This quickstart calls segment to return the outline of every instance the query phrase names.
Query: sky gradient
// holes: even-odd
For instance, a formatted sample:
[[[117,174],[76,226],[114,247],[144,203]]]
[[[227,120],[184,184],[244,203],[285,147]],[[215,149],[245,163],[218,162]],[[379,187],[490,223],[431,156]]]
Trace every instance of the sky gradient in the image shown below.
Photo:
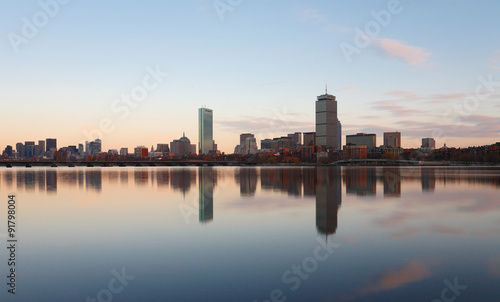
[[[260,139],[282,136],[292,132],[315,131],[314,103],[318,95],[323,94],[327,82],[329,93],[337,96],[339,116],[343,126],[343,144],[346,135],[360,132],[377,133],[377,145],[383,144],[383,131],[402,131],[402,147],[419,147],[423,137],[435,137],[437,146],[447,145],[459,147],[490,144],[500,141],[500,38],[500,1],[488,1],[326,1],[199,0],[193,1],[54,1],[7,1],[0,4],[0,67],[2,109],[0,113],[0,148],[20,142],[56,137],[59,147],[78,144],[91,139],[83,133],[99,129],[103,119],[108,133],[103,132],[103,150],[168,143],[186,133],[193,143],[198,143],[197,109],[203,106],[214,109],[214,138],[222,152],[232,153],[241,133],[255,132],[260,147]],[[141,101],[126,101],[123,95],[145,91]],[[151,75],[151,70],[169,74],[158,82]]]

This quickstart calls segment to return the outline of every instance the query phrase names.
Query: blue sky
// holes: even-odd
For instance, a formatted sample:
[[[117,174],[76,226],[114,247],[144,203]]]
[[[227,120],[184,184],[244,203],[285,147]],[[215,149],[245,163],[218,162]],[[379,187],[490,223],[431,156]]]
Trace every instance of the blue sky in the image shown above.
[[[89,139],[83,132],[98,129],[102,120],[108,121],[113,129],[103,134],[103,149],[167,143],[180,137],[184,130],[193,143],[197,143],[197,109],[204,105],[214,110],[214,138],[223,152],[232,152],[242,132],[254,132],[258,139],[271,138],[297,131],[314,131],[314,103],[328,82],[329,93],[337,96],[340,119],[343,125],[343,135],[364,132],[377,133],[377,144],[381,144],[384,130],[401,130],[405,147],[418,147],[422,137],[436,137],[437,145],[462,146],[489,144],[500,141],[500,26],[498,1],[269,1],[254,0],[186,1],[42,1],[5,1],[0,4],[0,78],[3,84],[0,95],[2,101],[0,147],[22,141],[58,137],[60,146],[82,143]],[[151,67],[169,75],[123,116],[112,104],[142,84]],[[361,47],[354,42],[358,29],[364,32],[375,26],[368,44]],[[39,24],[36,35],[28,38],[22,33],[25,20]],[[341,45],[350,45],[358,49],[348,60],[342,50]],[[221,14],[213,3],[231,8]],[[381,12],[387,22],[383,24],[373,16]],[[42,3],[47,3],[52,17],[45,12]]]

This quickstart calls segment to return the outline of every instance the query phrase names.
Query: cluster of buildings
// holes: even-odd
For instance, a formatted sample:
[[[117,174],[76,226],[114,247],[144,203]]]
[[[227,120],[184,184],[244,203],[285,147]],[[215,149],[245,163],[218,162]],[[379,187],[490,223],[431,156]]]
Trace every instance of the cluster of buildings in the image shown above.
[[[234,154],[244,156],[253,155],[261,153],[278,155],[289,154],[300,157],[304,161],[316,161],[321,162],[325,160],[381,158],[398,158],[409,150],[402,149],[401,132],[384,132],[383,137],[383,145],[377,147],[377,138],[375,133],[358,133],[345,136],[345,145],[342,144],[342,125],[338,118],[337,98],[326,91],[324,95],[318,96],[315,105],[315,132],[296,132],[273,138],[267,138],[260,140],[260,149],[258,148],[257,139],[253,133],[242,133],[238,144],[234,149]],[[207,156],[211,158],[218,158],[221,154],[214,139],[213,124],[213,110],[203,107],[198,109],[198,146],[192,142],[184,133],[182,137],[169,143],[159,143],[149,149],[141,144],[129,152],[128,148],[111,149],[106,152],[102,151],[102,142],[99,138],[91,142],[63,147],[58,149],[56,138],[50,138],[39,140],[37,145],[34,141],[28,141],[16,144],[15,149],[9,144],[1,154],[2,158],[23,159],[32,159],[43,158],[60,160],[73,159],[99,159],[106,160],[134,158],[183,158],[193,156]],[[437,147],[434,138],[423,138],[421,146],[418,150],[420,154],[430,154]]]
[[[173,158],[180,158],[188,156],[201,155],[209,155],[216,156],[221,153],[217,149],[217,145],[213,137],[213,110],[206,108],[201,108],[198,110],[199,118],[199,144],[198,149],[184,133],[182,137],[169,143],[158,143],[155,149],[152,145],[150,150],[141,144],[129,152],[129,148],[113,149],[109,149],[106,153],[102,149],[102,139],[97,139],[90,142],[86,141],[85,144],[72,145],[60,148],[57,147],[57,139],[53,138],[48,138],[45,140],[39,140],[37,145],[34,141],[27,141],[24,143],[17,143],[14,150],[9,144],[1,154],[1,158],[14,159],[24,159],[35,160],[39,159],[72,160],[80,160],[84,159],[89,160],[95,159],[106,160],[112,160],[118,158],[124,159],[133,158],[139,159],[150,158],[160,158],[164,157]]]

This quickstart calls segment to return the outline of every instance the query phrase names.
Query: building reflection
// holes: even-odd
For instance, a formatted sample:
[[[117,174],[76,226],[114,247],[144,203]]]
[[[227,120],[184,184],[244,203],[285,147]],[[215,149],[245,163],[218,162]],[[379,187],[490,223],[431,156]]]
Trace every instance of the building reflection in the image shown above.
[[[341,167],[318,167],[316,170],[316,218],[316,226],[318,233],[328,236],[329,235],[335,234],[338,224],[338,211],[341,205],[342,198],[341,171]]]
[[[304,196],[314,196],[316,195],[316,191],[317,173],[316,168],[304,168],[303,171],[303,190]]]
[[[436,180],[435,169],[422,169],[421,172],[421,179],[422,191],[427,192],[432,192],[435,190]]]
[[[46,170],[46,189],[48,193],[56,193],[57,191],[57,170],[53,169],[55,170],[50,169],[52,170]]]
[[[261,188],[264,190],[272,190],[277,191],[286,192],[290,195],[299,196],[302,194],[302,190],[303,176],[301,168],[276,168],[261,168]]]
[[[355,194],[359,196],[372,196],[376,195],[376,169],[369,167],[346,167],[344,171],[344,177],[346,185],[346,194]]]
[[[139,170],[135,170],[134,173],[134,180],[136,185],[139,186],[144,186],[148,184],[149,180],[149,172],[146,170],[141,169]]]
[[[157,186],[160,187],[168,187],[170,182],[170,177],[169,170],[158,169],[156,172],[156,176]]]
[[[183,193],[184,197],[186,193],[190,190],[191,186],[196,184],[196,171],[192,169],[173,169],[170,173],[171,179],[170,186],[175,190],[179,190]]]
[[[384,193],[384,197],[401,197],[401,172],[399,167],[385,167],[383,171]]]
[[[89,190],[89,189],[94,190],[98,192],[101,192],[102,188],[102,173],[101,169],[96,169],[98,170],[86,170],[85,173],[85,179],[86,189]]]
[[[199,181],[198,179],[199,187],[199,222],[204,224],[209,222],[213,220],[213,196],[214,188],[216,184],[216,173],[212,167],[200,167],[198,171]]]
[[[240,187],[240,196],[254,196],[256,191],[258,179],[257,169],[253,168],[239,168],[238,173],[235,173],[235,179],[236,183],[239,183]]]

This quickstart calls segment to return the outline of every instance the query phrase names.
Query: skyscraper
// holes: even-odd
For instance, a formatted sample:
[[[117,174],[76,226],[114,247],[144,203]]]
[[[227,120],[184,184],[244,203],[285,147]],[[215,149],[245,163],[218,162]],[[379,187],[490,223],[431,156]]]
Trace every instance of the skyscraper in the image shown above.
[[[332,95],[326,94],[317,97],[316,106],[316,144],[324,148],[333,148],[336,150],[340,150],[340,147],[338,137],[338,133],[339,121],[337,117],[337,104],[336,97]]]
[[[213,110],[206,108],[199,108],[199,154],[209,154],[210,151],[213,150]]]
[[[52,151],[57,151],[57,139],[46,138],[46,150],[47,152]]]

